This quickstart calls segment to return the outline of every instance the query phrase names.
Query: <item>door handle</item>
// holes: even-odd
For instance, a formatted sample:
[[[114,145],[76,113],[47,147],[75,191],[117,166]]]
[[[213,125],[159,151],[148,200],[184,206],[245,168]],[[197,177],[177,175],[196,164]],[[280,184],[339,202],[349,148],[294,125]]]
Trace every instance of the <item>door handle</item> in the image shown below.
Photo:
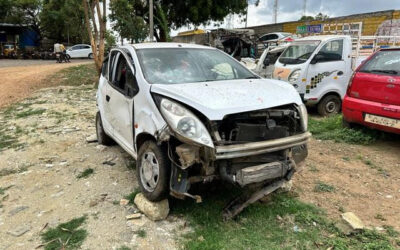
[[[343,71],[340,71],[336,74],[339,76],[343,75]]]
[[[110,96],[108,95],[106,95],[106,101],[109,102],[110,100]]]

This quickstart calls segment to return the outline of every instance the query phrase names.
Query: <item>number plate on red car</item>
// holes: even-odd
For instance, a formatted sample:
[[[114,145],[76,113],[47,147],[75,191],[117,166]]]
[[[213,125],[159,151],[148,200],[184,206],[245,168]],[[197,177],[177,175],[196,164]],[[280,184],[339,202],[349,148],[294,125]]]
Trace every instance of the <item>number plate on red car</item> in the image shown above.
[[[400,120],[389,118],[379,116],[368,114],[366,114],[364,120],[367,122],[394,128],[400,129]]]

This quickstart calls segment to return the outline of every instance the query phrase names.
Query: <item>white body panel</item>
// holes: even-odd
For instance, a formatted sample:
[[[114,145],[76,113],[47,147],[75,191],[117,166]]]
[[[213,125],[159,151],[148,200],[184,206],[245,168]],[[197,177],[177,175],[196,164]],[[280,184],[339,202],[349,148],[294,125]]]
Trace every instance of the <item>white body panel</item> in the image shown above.
[[[316,104],[328,93],[335,93],[339,95],[343,98],[345,94],[350,77],[352,73],[352,61],[351,57],[352,49],[352,44],[350,36],[315,36],[296,40],[299,41],[304,40],[321,41],[307,61],[299,64],[284,64],[277,60],[273,77],[275,79],[281,79],[289,82],[288,78],[295,70],[300,70],[300,75],[296,81],[291,83],[304,98],[307,104]],[[326,44],[337,40],[343,40],[343,47],[341,60],[318,62],[313,65],[311,61]]]
[[[256,79],[206,82],[202,83],[166,84],[149,84],[144,77],[134,48],[177,48],[178,44],[168,43],[157,44],[147,43],[136,45],[129,45],[110,51],[117,51],[123,54],[129,61],[129,66],[135,74],[136,79],[139,90],[133,98],[129,98],[118,91],[113,87],[109,80],[101,75],[97,95],[97,103],[102,119],[104,129],[106,133],[135,158],[137,157],[136,138],[143,133],[150,135],[156,138],[167,125],[154,101],[152,93],[157,93],[183,103],[199,111],[210,120],[221,120],[225,115],[235,113],[268,108],[292,103],[301,104],[301,100],[295,89],[290,85],[284,82],[275,80]],[[179,47],[191,48],[214,49],[209,47],[185,44],[180,44]],[[107,62],[110,70],[111,63]],[[131,57],[127,57],[128,52]]]
[[[68,49],[67,48],[66,54],[67,54],[72,58],[88,58],[89,56],[92,52],[90,45],[84,44],[77,44],[79,45],[75,45]]]

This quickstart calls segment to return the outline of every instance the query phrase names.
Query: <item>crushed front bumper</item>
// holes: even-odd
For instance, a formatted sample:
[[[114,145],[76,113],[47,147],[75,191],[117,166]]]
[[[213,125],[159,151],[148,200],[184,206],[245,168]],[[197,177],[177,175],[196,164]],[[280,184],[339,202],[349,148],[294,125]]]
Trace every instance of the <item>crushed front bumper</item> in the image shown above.
[[[232,145],[218,146],[215,147],[215,153],[214,158],[217,160],[238,158],[266,153],[274,152],[286,149],[292,148],[306,144],[311,137],[311,133],[305,131],[304,133],[282,138],[265,141],[248,143]]]

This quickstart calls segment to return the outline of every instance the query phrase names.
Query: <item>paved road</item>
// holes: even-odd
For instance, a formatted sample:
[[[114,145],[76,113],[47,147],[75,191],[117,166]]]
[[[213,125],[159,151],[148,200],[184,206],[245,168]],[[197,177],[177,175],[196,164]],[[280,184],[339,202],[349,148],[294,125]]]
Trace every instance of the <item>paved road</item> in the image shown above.
[[[0,59],[0,68],[9,67],[29,66],[38,65],[49,65],[56,64],[55,60],[23,60],[17,59],[19,60],[11,59]],[[74,63],[90,62],[92,60],[88,59],[71,59],[71,62]]]

